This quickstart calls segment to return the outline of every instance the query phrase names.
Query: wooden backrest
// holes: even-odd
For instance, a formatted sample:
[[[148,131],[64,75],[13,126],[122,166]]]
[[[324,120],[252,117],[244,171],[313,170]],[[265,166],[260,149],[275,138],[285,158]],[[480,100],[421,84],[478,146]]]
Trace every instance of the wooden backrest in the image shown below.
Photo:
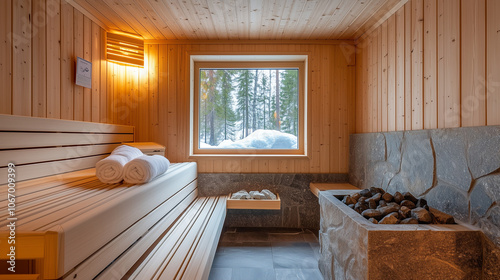
[[[16,182],[25,180],[95,167],[95,163],[109,154],[114,148],[123,143],[134,141],[134,127],[130,126],[117,125],[65,120],[6,115],[0,115],[0,184],[7,184],[8,164],[15,163]]]

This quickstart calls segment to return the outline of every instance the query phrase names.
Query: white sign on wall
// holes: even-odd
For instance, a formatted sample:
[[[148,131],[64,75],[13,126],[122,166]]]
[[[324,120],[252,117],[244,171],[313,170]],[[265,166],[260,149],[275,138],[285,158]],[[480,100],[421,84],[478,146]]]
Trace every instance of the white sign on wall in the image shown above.
[[[76,74],[76,84],[87,88],[91,88],[91,83],[92,63],[79,57],[77,57]]]

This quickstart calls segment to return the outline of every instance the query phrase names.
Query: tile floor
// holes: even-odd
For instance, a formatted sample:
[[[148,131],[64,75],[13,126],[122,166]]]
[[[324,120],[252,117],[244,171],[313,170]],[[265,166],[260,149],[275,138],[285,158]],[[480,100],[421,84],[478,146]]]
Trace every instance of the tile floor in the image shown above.
[[[292,280],[296,279],[305,280],[323,280],[318,268],[319,246],[317,237],[310,230],[282,229],[229,228],[222,234],[213,263],[209,280]]]

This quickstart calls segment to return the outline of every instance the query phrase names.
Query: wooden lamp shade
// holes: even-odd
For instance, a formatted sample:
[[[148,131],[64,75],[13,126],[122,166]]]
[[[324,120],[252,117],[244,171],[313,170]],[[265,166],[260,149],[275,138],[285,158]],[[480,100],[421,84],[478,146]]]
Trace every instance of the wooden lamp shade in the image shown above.
[[[106,51],[106,57],[108,61],[128,66],[144,67],[144,41],[141,37],[134,35],[123,33],[111,33],[107,32]]]

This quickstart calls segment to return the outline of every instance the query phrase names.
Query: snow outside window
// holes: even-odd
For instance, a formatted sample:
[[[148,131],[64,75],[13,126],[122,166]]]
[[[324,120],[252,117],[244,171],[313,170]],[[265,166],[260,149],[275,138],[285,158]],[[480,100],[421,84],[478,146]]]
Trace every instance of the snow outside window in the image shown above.
[[[305,93],[305,65],[304,56],[297,56],[298,61],[195,61],[193,69],[192,118],[192,155],[277,155],[281,156],[292,155],[305,155]],[[250,56],[257,60],[263,56]]]

